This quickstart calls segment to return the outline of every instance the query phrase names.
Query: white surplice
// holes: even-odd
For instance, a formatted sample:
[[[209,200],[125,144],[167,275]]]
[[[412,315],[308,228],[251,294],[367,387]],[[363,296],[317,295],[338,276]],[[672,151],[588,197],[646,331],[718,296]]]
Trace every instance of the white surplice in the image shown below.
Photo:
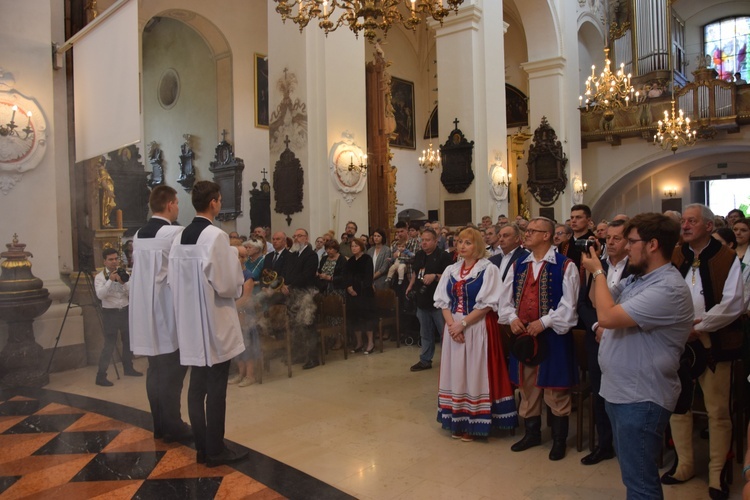
[[[130,282],[130,306],[129,310],[130,332],[130,347],[134,354],[139,355],[152,356],[172,353],[178,349],[178,342],[172,293],[167,282],[167,272],[170,249],[174,241],[182,232],[184,228],[180,226],[165,225],[160,228],[154,238],[139,238],[138,232],[133,239],[133,270]]]
[[[245,351],[235,300],[241,296],[244,279],[236,248],[230,246],[227,234],[216,226],[208,226],[201,233],[195,245],[182,245],[179,238],[175,239],[169,257],[168,282],[173,292],[181,362],[185,366],[210,366],[227,361]]]

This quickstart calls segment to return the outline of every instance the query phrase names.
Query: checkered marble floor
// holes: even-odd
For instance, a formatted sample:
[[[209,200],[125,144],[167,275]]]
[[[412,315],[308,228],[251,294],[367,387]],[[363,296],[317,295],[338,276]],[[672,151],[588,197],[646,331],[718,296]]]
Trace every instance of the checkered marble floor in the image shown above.
[[[27,498],[42,498],[81,499],[86,498],[129,499],[178,498],[223,499],[244,498],[271,499],[302,496],[301,492],[314,493],[317,498],[352,498],[347,495],[297,470],[251,450],[251,458],[235,466],[206,467],[196,463],[195,450],[179,443],[168,444],[154,439],[150,427],[150,415],[143,411],[87,397],[40,389],[23,389],[15,392],[0,392],[0,496],[4,499]]]

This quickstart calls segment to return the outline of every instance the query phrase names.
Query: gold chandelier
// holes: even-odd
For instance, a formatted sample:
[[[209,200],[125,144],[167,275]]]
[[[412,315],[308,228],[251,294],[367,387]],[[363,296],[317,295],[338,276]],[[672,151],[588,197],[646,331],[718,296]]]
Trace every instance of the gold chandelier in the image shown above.
[[[423,18],[429,16],[441,23],[451,10],[456,12],[464,0],[447,0],[448,8],[443,7],[443,0],[410,0],[407,7],[400,9],[400,5],[407,2],[400,0],[273,0],[278,4],[275,10],[280,14],[284,22],[289,19],[299,26],[300,32],[313,20],[317,18],[319,27],[327,34],[335,30],[342,25],[346,25],[357,36],[362,30],[365,38],[371,43],[375,43],[378,29],[383,33],[383,37],[387,36],[388,31],[394,24],[401,24],[404,28],[414,31]],[[297,10],[296,16],[291,14],[296,6]],[[403,11],[407,9],[408,13],[404,15]]]
[[[654,144],[659,145],[664,149],[671,149],[673,155],[680,146],[691,146],[695,144],[697,132],[690,127],[690,118],[684,116],[684,112],[680,109],[676,115],[675,110],[675,102],[673,93],[671,104],[671,118],[668,111],[664,110],[664,120],[659,120],[656,134],[654,136]]]
[[[428,149],[422,151],[422,155],[418,158],[420,167],[424,169],[425,174],[441,167],[441,158],[439,150],[433,150],[432,143],[430,143]]]
[[[624,74],[624,63],[621,63],[620,67],[616,74],[611,72],[611,62],[609,58],[609,48],[604,47],[605,65],[603,72],[597,77],[595,73],[596,66],[592,64],[592,74],[587,78],[585,96],[579,96],[579,106],[587,111],[599,110],[603,111],[605,121],[611,121],[614,117],[614,110],[620,108],[628,106],[629,102],[640,95],[631,84],[631,73]]]

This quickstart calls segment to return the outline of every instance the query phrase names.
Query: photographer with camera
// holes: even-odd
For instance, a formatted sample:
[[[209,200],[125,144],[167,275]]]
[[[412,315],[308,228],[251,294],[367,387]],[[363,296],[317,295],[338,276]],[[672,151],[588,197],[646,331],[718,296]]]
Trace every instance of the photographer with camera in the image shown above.
[[[118,251],[113,248],[106,248],[102,253],[105,269],[95,277],[94,284],[97,297],[102,301],[102,316],[104,344],[99,361],[99,366],[96,378],[96,385],[108,387],[114,384],[107,379],[107,369],[111,360],[119,331],[123,347],[122,356],[123,371],[125,376],[143,376],[133,368],[130,346],[128,316],[129,294],[129,282],[130,277],[125,269],[119,266]]]
[[[421,245],[422,249],[417,252],[412,263],[412,272],[410,281],[406,291],[407,298],[413,290],[417,308],[416,314],[420,324],[420,333],[421,341],[420,360],[409,369],[414,372],[432,368],[432,360],[435,349],[435,335],[442,335],[445,323],[441,309],[435,308],[433,297],[441,276],[446,268],[453,263],[450,255],[437,247],[438,238],[436,232],[431,228],[425,228],[421,234]]]

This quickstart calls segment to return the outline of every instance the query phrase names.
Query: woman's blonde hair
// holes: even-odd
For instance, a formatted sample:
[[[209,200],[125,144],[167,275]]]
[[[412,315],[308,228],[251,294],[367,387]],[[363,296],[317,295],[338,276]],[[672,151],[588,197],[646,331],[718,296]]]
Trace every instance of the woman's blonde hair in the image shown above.
[[[465,239],[472,240],[474,245],[474,251],[472,256],[478,260],[487,256],[487,252],[484,240],[480,232],[476,229],[468,227],[460,231],[457,238],[459,239]]]

